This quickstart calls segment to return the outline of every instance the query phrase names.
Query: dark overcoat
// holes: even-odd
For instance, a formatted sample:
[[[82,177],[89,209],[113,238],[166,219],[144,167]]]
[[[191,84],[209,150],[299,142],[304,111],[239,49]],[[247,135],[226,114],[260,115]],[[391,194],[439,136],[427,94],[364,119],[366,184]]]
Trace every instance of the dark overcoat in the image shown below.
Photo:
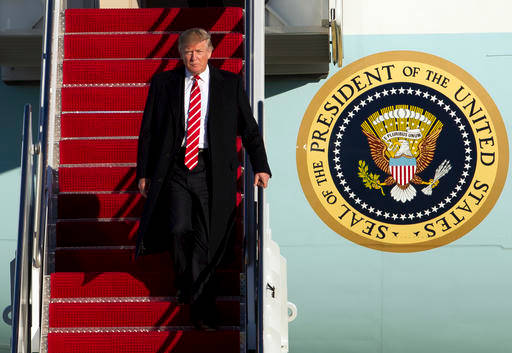
[[[241,136],[244,147],[248,153],[254,171],[270,173],[263,141],[251,110],[240,76],[214,67],[210,65],[209,100],[207,114],[207,128],[208,148],[211,164],[210,179],[210,206],[209,262],[219,255],[233,225],[236,205],[236,181],[239,162],[236,147],[236,134]],[[169,238],[166,214],[162,213],[164,200],[162,188],[171,165],[181,146],[185,133],[184,94],[184,85],[185,69],[181,68],[156,74],[152,78],[145,106],[138,143],[137,170],[137,180],[148,177],[151,181],[139,227],[136,251],[136,256],[168,250]]]

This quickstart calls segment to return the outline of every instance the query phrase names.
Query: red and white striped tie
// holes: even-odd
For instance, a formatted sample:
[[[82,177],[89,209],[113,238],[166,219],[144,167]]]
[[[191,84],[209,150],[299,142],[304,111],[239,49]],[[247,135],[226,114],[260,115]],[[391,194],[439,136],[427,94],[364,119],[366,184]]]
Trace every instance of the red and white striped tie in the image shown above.
[[[191,170],[198,164],[198,152],[200,128],[201,106],[201,94],[198,81],[200,79],[199,75],[195,75],[191,91],[188,116],[187,127],[185,158],[184,162],[188,169]]]

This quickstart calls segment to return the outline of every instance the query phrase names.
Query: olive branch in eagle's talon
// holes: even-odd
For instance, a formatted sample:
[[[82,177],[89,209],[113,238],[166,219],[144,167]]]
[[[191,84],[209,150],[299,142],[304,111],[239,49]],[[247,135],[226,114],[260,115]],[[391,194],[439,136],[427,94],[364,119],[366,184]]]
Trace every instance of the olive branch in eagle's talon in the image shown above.
[[[375,189],[380,190],[383,196],[386,194],[384,192],[382,186],[387,184],[379,182],[380,175],[379,175],[372,173],[368,173],[368,167],[365,161],[361,160],[360,160],[358,164],[359,164],[358,170],[359,170],[358,176],[363,179],[363,182],[366,187],[370,189]]]

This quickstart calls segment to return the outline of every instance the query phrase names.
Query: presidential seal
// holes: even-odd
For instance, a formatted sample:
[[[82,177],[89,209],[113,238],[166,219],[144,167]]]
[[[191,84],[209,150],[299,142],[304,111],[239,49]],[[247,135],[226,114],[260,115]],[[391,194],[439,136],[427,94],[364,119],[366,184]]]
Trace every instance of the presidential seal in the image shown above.
[[[488,214],[498,199],[505,182],[508,166],[508,144],[506,131],[499,111],[490,97],[480,84],[466,72],[452,63],[430,54],[406,51],[396,51],[376,54],[359,60],[341,70],[329,79],[314,97],[303,118],[297,141],[297,167],[303,191],[314,210],[329,227],[344,237],[364,246],[385,251],[408,252],[430,249],[449,243],[469,232]]]

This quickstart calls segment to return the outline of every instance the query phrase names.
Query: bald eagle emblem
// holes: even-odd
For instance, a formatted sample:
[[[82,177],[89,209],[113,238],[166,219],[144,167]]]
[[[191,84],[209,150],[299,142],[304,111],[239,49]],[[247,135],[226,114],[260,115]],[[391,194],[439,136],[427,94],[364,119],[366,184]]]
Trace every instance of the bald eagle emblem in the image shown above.
[[[425,181],[418,175],[430,165],[434,157],[437,140],[442,130],[443,124],[432,114],[418,107],[403,105],[384,108],[367,118],[361,126],[363,133],[367,138],[371,156],[376,166],[388,175],[384,182],[379,182],[379,175],[368,173],[368,167],[364,161],[359,161],[359,176],[364,179],[366,187],[382,190],[382,186],[390,186],[394,185],[390,192],[391,197],[396,201],[404,203],[413,200],[417,193],[415,187],[411,184],[422,185],[428,185],[421,190],[426,195],[432,195],[432,189],[438,185],[439,181],[451,168],[450,161],[444,160],[437,169],[433,179]]]

